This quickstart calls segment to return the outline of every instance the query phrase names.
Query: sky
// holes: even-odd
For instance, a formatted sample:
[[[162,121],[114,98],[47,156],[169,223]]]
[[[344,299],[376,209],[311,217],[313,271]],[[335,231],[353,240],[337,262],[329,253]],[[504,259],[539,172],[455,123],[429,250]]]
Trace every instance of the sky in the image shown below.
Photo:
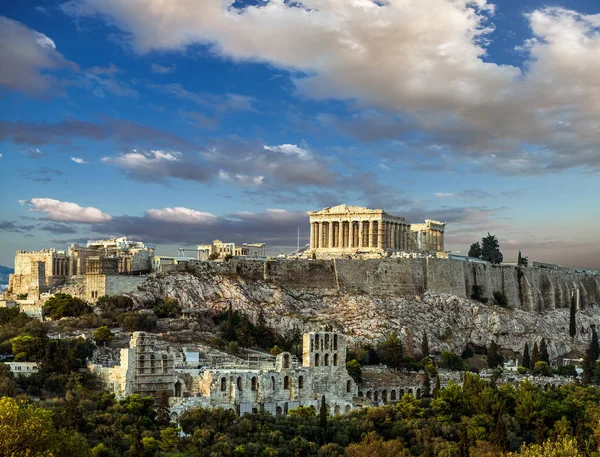
[[[72,243],[124,235],[157,246],[157,253],[177,256],[177,249],[218,240],[239,242],[266,242],[270,253],[288,252],[296,247],[298,227],[302,246],[309,239],[308,211],[344,203],[381,209],[418,224],[426,218],[446,222],[446,249],[466,254],[471,243],[490,233],[497,236],[506,260],[516,260],[518,250],[531,259],[574,267],[600,269],[600,3],[596,0],[505,0],[495,3],[484,0],[87,0],[14,0],[0,3],[0,264],[12,266],[16,249],[66,248]]]

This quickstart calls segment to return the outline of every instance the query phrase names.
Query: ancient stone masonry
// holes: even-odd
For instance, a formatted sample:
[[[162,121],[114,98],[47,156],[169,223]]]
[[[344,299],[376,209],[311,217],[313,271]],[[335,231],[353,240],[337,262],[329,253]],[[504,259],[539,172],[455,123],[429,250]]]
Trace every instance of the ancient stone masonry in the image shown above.
[[[17,295],[27,294],[29,298],[39,299],[40,295],[61,284],[77,282],[84,283],[86,292],[83,298],[93,301],[105,294],[112,288],[109,284],[113,276],[147,273],[151,270],[151,261],[154,254],[154,247],[145,246],[142,242],[129,241],[124,237],[110,240],[89,241],[86,246],[71,244],[68,253],[51,249],[33,252],[17,251],[15,259],[15,273],[9,277],[8,292]],[[134,291],[140,283],[138,278],[130,281],[111,281],[115,284],[123,284],[126,288],[118,292],[123,293]]]
[[[109,367],[96,364],[90,365],[90,369],[101,377],[105,383],[117,396],[121,397],[137,393],[158,396],[167,391],[171,397],[171,408],[174,420],[187,408],[199,406],[206,407],[222,407],[242,413],[264,410],[276,414],[285,414],[299,406],[311,406],[318,409],[323,395],[332,414],[346,413],[356,407],[354,401],[357,397],[358,387],[346,370],[346,344],[344,335],[333,332],[313,332],[304,334],[303,360],[299,361],[287,351],[276,356],[254,356],[233,363],[204,359],[192,364],[182,360],[181,354],[172,348],[159,346],[155,335],[139,332],[132,334],[129,348],[121,350],[120,365]]]
[[[439,252],[444,250],[444,237],[445,223],[430,220],[426,220],[424,224],[411,225],[404,217],[390,215],[384,210],[342,205],[309,212],[310,220],[310,246],[309,253],[328,256],[361,254],[365,255],[386,255],[395,251],[416,252]]]

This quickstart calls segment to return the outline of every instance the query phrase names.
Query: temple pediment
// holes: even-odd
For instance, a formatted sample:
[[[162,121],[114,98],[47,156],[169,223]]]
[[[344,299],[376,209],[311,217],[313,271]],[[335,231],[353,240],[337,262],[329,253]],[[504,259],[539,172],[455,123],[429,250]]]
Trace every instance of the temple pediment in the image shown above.
[[[308,212],[309,215],[322,215],[355,214],[380,214],[384,211],[380,209],[371,209],[364,207],[355,206],[351,206],[344,204],[343,204],[332,207],[325,208],[321,210]]]

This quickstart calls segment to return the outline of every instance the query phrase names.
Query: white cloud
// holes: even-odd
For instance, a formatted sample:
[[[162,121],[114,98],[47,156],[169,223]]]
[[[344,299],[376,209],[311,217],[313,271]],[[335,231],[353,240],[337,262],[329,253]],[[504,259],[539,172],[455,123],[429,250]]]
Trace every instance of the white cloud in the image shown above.
[[[217,221],[217,217],[210,213],[198,211],[182,207],[172,207],[174,208],[153,209],[147,210],[147,215],[152,219],[167,222],[183,224],[210,224]]]
[[[447,193],[437,192],[439,193],[435,193],[435,196],[439,198],[447,198],[454,197],[454,193]]]
[[[52,87],[60,93],[60,83],[48,73],[54,71],[64,69],[77,71],[78,67],[75,63],[68,61],[56,50],[56,46],[53,40],[45,35],[35,31],[16,21],[0,16],[0,74],[0,86],[30,95],[39,96],[46,93]]]
[[[245,187],[250,186],[258,186],[262,185],[264,180],[264,176],[253,176],[245,174],[234,174],[227,172],[223,170],[219,170],[218,176],[221,181],[225,183],[234,184]]]
[[[383,2],[368,0],[304,0],[300,2],[266,0],[255,6],[235,7],[233,0],[204,0],[201,4],[187,0],[72,0],[63,8],[71,14],[103,17],[120,28],[136,52],[179,50],[194,44],[208,44],[216,55],[237,60],[267,62],[280,68],[301,71],[294,79],[297,91],[309,97],[349,101],[354,108],[369,108],[382,113],[399,115],[398,138],[402,135],[404,125],[425,133],[425,141],[450,149],[450,154],[469,161],[475,160],[483,168],[516,160],[507,168],[498,168],[499,172],[529,174],[580,166],[600,170],[598,126],[600,122],[600,15],[586,15],[560,8],[538,9],[527,15],[533,36],[521,48],[527,61],[523,68],[490,62],[486,55],[486,45],[494,38],[492,21],[495,8],[485,0],[390,0]],[[395,124],[386,122],[383,134],[393,137]],[[533,155],[524,167],[519,164],[525,155]]]
[[[311,158],[310,152],[296,145],[290,144],[283,144],[276,146],[271,146],[265,145],[264,148],[269,151],[274,151],[286,155],[291,156],[295,156],[301,159],[306,159]]]
[[[152,63],[151,66],[151,71],[156,74],[166,74],[170,73],[174,71],[176,67],[175,65],[169,66],[164,66]]]
[[[0,153],[0,158],[4,157],[2,156],[4,155]]]
[[[45,213],[49,220],[67,222],[90,223],[90,224],[106,222],[112,220],[111,216],[102,212],[98,209],[93,207],[83,207],[75,203],[69,202],[64,202],[49,198],[34,198],[30,200],[20,200],[19,203],[23,205],[29,205],[31,211]]]
[[[85,164],[87,163],[84,159],[76,157],[71,157],[71,160],[76,163],[79,164]]]

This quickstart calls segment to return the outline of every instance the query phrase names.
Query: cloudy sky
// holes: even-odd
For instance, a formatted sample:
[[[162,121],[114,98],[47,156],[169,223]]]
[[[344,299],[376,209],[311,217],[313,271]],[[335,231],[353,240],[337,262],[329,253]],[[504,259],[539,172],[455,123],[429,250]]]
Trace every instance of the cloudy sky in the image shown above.
[[[158,253],[176,255],[176,249],[217,239],[267,243],[273,254],[295,247],[298,226],[303,244],[308,238],[307,211],[344,203],[384,209],[417,223],[426,217],[447,222],[447,248],[462,253],[488,231],[498,236],[505,259],[514,260],[519,249],[530,258],[572,266],[600,269],[600,5],[597,0],[504,0],[496,4],[481,0],[114,0],[14,0],[0,3],[0,264],[13,265],[15,249],[65,248],[70,242],[125,235],[158,245]]]

